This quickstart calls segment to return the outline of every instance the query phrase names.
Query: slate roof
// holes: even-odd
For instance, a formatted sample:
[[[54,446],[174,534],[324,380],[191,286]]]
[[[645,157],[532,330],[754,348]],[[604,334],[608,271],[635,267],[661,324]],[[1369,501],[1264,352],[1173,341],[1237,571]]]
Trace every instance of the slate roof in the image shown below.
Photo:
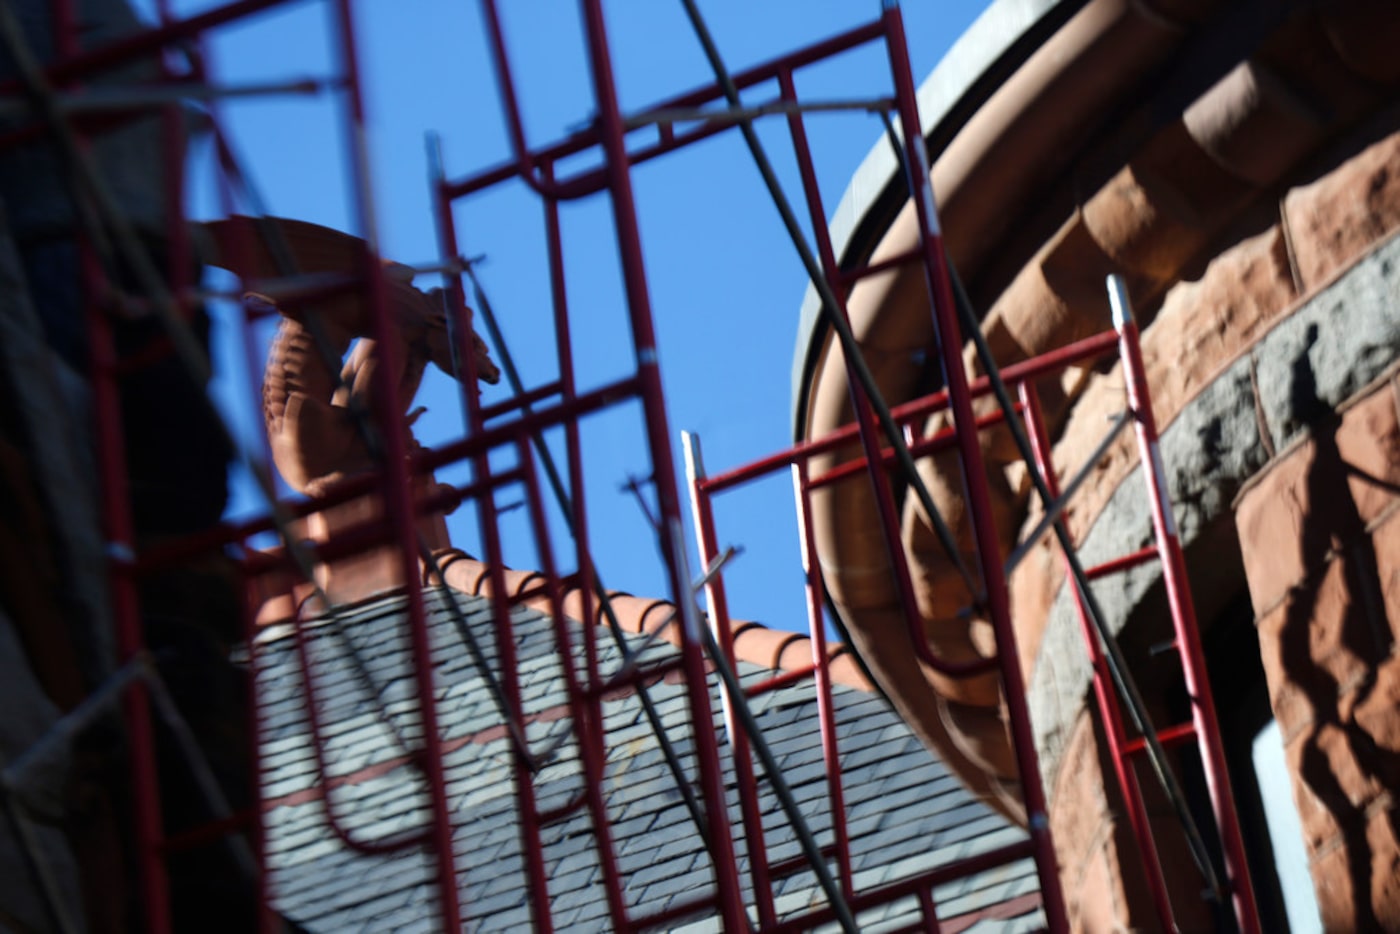
[[[275,902],[284,913],[315,931],[429,931],[437,928],[430,859],[415,846],[389,855],[363,855],[344,844],[327,823],[327,803],[343,831],[359,841],[382,841],[421,827],[428,811],[425,786],[405,752],[420,739],[401,600],[391,597],[307,627],[305,643],[324,740],[326,776],[321,778],[310,739],[306,692],[296,640],[287,626],[267,632],[256,647],[269,875]],[[926,751],[876,694],[837,685],[838,731],[857,889],[880,884],[1024,837],[1022,832],[969,796],[943,766]],[[528,930],[529,913],[509,749],[491,693],[447,607],[445,591],[428,593],[449,794],[467,930]],[[635,692],[604,701],[607,756],[603,789],[630,916],[647,915],[713,890],[708,858]],[[561,705],[566,701],[551,620],[536,610],[518,609],[512,619],[529,740],[535,752],[560,744],[533,782],[541,809],[562,805],[581,789],[578,748]],[[807,680],[753,700],[758,721],[820,843],[831,838],[814,691]],[[610,927],[590,817],[581,809],[542,831],[555,928],[572,932]],[[945,931],[1028,930],[1042,925],[1033,866],[1023,861],[934,889]],[[694,776],[691,739],[682,685],[663,678],[647,687],[688,774]],[[758,782],[772,860],[799,854],[795,838],[766,782]],[[809,869],[774,881],[779,915],[825,902]],[[453,592],[492,669],[499,673],[487,600]],[[917,919],[913,897],[859,915],[863,931],[887,930]],[[672,645],[628,638],[643,665],[675,655]],[[623,654],[606,634],[599,640],[602,671],[616,671]],[[716,931],[719,922],[702,914],[676,923],[675,931]],[[973,922],[978,913],[997,905],[1011,920]],[[771,676],[773,672],[740,663],[747,679]],[[721,744],[727,774],[733,774],[730,746]],[[738,828],[737,798],[731,795],[731,818]]]

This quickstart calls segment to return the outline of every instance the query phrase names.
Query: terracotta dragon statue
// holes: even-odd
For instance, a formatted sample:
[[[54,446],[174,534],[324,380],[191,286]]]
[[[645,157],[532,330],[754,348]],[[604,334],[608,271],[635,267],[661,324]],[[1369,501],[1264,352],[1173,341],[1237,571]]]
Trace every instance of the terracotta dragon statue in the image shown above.
[[[412,268],[385,260],[383,270],[388,301],[395,323],[392,352],[386,355],[372,336],[371,306],[357,290],[327,298],[277,301],[253,291],[244,296],[250,307],[281,313],[281,319],[270,348],[263,384],[264,418],[275,465],[289,486],[315,499],[342,477],[372,469],[376,458],[368,446],[359,413],[375,413],[376,372],[386,359],[393,360],[399,397],[405,407],[412,403],[430,361],[447,374],[456,375],[447,325],[446,305],[449,293],[439,288],[424,293],[412,285]],[[356,237],[313,224],[283,219],[236,217],[204,225],[210,262],[240,275],[248,284],[286,274],[289,265],[298,275],[350,274],[364,265],[365,243]],[[478,380],[493,384],[501,377],[483,340],[471,329],[472,363],[461,362],[462,375],[473,373]],[[411,411],[404,425],[410,450],[419,447],[410,428],[425,409]],[[466,307],[464,317],[470,329],[472,310]]]

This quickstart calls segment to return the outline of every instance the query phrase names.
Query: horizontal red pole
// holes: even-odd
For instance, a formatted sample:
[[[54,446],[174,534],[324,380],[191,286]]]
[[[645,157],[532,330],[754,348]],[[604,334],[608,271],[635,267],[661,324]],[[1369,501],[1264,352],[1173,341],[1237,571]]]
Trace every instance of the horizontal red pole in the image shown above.
[[[848,424],[818,439],[797,444],[790,448],[722,473],[715,474],[702,481],[702,489],[711,494],[738,485],[857,440],[859,428],[856,424]],[[1117,347],[1117,334],[1109,330],[1001,370],[1003,381],[1009,385],[1035,378],[1065,368],[1082,360],[1096,358]],[[891,408],[891,414],[897,423],[903,425],[946,408],[948,403],[946,391],[939,391]],[[989,394],[991,390],[989,381],[984,376],[972,382],[968,387],[973,398]]]
[[[795,873],[811,867],[806,855],[800,855],[770,864],[770,877],[777,878]],[[819,848],[820,852],[824,857],[831,858],[837,853],[837,847],[833,842]]]
[[[1149,546],[1138,551],[1108,561],[1085,570],[1085,574],[1088,579],[1092,580],[1118,573],[1149,562],[1158,559],[1159,555],[1155,546]]]
[[[594,687],[588,687],[582,693],[584,700],[596,696],[606,699],[613,695],[626,690],[634,690],[639,684],[661,679],[672,672],[682,668],[683,661],[678,654],[669,660],[644,667],[638,666],[614,675]]]
[[[554,381],[547,384],[492,405],[483,407],[480,412],[480,417],[483,422],[489,421],[502,415],[519,410],[548,398],[561,394],[563,384],[559,381]]]
[[[943,452],[956,446],[957,442],[956,430],[949,428],[909,446],[910,453],[915,459]],[[818,475],[809,482],[809,489],[816,489],[865,472],[867,463],[863,457],[842,464],[823,474]],[[975,420],[979,430],[1004,422],[1004,417],[999,409]],[[895,459],[893,449],[881,448],[881,464],[887,468],[892,467]],[[1022,411],[1018,403],[1015,411]]]
[[[601,131],[596,127],[590,127],[560,142],[524,154],[523,159],[515,159],[464,179],[445,183],[442,189],[448,199],[460,198],[517,176],[523,163],[532,167],[555,163],[601,144]],[[741,89],[775,79],[782,73],[798,69],[882,37],[883,23],[876,21],[790,54],[738,73],[732,79],[735,87]],[[725,99],[725,90],[715,82],[652,106],[651,110],[689,109]],[[739,124],[726,123],[714,126],[713,132],[697,132],[680,137],[664,133],[663,141],[646,154],[645,159]],[[587,193],[593,186],[607,184],[604,169],[595,169],[578,178],[557,183],[575,195]],[[628,154],[629,165],[643,160],[637,153]],[[666,142],[668,137],[676,142]]]
[[[499,446],[517,444],[519,439],[605,408],[640,394],[641,386],[639,378],[634,375],[585,394],[564,400],[550,408],[533,412],[507,424],[490,428],[469,438],[462,439],[424,453],[422,460],[424,465],[433,470],[473,457],[482,452]]]
[[[816,672],[816,666],[810,664],[787,670],[774,677],[746,686],[744,692],[747,697],[755,697],[781,688],[810,677]]]
[[[880,262],[868,265],[856,267],[840,271],[840,281],[842,285],[848,288],[856,282],[863,279],[909,263],[922,262],[924,255],[923,247],[917,247]]]
[[[239,0],[183,20],[177,20],[133,34],[120,40],[53,63],[44,70],[49,82],[55,85],[90,75],[94,72],[123,64],[138,58],[148,57],[168,44],[193,37],[205,31],[251,14],[286,4],[290,0]],[[18,79],[0,83],[0,95],[17,95],[21,87]]]
[[[269,514],[235,523],[223,523],[198,533],[162,543],[144,551],[127,567],[136,574],[146,574],[177,564],[190,557],[241,542],[256,535],[277,530],[277,524]],[[336,485],[326,497],[284,504],[289,519],[299,519],[345,503],[377,489],[382,481],[380,473],[376,472],[346,480]],[[524,480],[522,473],[516,469],[493,475],[487,482],[480,482],[457,488],[455,493],[446,493],[426,498],[416,508],[423,512],[442,507],[456,500],[478,497],[499,486]],[[244,570],[254,574],[286,568],[290,560],[258,553],[244,559]],[[426,473],[416,460],[410,467],[411,476],[420,476]],[[313,546],[312,555],[318,556]]]
[[[1164,747],[1192,740],[1197,734],[1193,724],[1188,722],[1174,726],[1165,728],[1156,734],[1156,738]],[[1124,743],[1122,751],[1125,756],[1129,756],[1141,753],[1147,748],[1146,740],[1140,736]]]
[[[853,912],[890,903],[899,898],[914,895],[921,891],[1033,856],[1034,844],[1029,838],[937,867],[890,884],[864,890],[858,894],[848,894],[846,901]],[[771,930],[768,934],[797,934],[811,930],[834,919],[834,912],[829,908],[821,908],[814,911],[786,919]]]

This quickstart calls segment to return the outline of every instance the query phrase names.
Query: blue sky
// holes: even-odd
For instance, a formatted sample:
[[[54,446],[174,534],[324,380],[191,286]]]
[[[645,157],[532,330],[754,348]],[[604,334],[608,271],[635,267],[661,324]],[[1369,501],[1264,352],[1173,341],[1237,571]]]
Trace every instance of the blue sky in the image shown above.
[[[790,444],[792,357],[805,276],[737,131],[638,167],[634,179],[672,433],[690,429],[701,436],[711,473],[755,459]],[[366,78],[369,145],[381,248],[389,258],[419,266],[435,262],[439,253],[429,201],[425,133],[440,133],[448,176],[458,178],[508,158],[509,150],[478,9],[467,2],[374,0],[356,4],[359,49]],[[221,114],[271,213],[358,232],[347,174],[341,104],[333,93],[309,97],[258,97],[228,103]],[[455,219],[463,252],[487,257],[480,273],[528,387],[555,377],[541,208],[523,186],[513,183],[458,204]],[[586,486],[592,551],[606,585],[644,595],[665,595],[655,538],[625,483],[648,472],[639,408],[629,405],[583,423]],[[785,629],[806,626],[790,481],[785,473],[719,499],[717,509],[720,542],[745,548],[725,576],[732,614]],[[510,0],[501,4],[530,144],[553,142],[590,119],[593,106],[576,5],[558,0]],[[562,218],[580,388],[595,387],[629,373],[632,360],[608,205],[602,197],[566,204]],[[631,111],[710,81],[711,75],[679,2],[628,0],[608,6],[614,61],[623,108]],[[207,50],[218,81],[233,84],[326,76],[336,66],[326,3],[300,3],[222,31]],[[880,14],[877,2],[701,0],[701,9],[730,68],[737,71],[869,21]],[[809,116],[808,127],[827,215],[881,131],[878,119],[865,113]],[[813,101],[873,97],[890,93],[883,46],[873,45],[799,74],[798,91]],[[917,81],[927,74],[985,4],[977,0],[913,1],[903,6]],[[265,332],[248,353],[222,330],[218,394],[246,431],[255,417],[257,374],[248,372],[264,351]],[[417,399],[430,410],[418,423],[419,438],[431,444],[462,435],[461,415],[451,381],[433,375]],[[783,119],[766,118],[759,131],[800,215],[806,214]],[[507,564],[521,568],[539,566],[522,509],[504,517]],[[194,159],[196,214],[219,214],[207,160]],[[475,512],[465,507],[448,521],[455,544],[480,555]],[[247,480],[235,477],[235,514],[258,509]],[[562,525],[554,522],[563,569],[573,568]],[[485,390],[486,402],[505,398],[505,384]],[[470,476],[461,468],[442,477],[462,483]],[[206,2],[175,6],[180,13],[209,7]],[[498,501],[507,505],[522,498],[508,491]]]

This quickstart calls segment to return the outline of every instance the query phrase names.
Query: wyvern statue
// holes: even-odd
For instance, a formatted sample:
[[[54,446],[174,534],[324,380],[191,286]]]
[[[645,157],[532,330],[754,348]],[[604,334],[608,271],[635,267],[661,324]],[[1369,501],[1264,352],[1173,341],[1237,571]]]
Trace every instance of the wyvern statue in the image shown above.
[[[375,372],[386,358],[373,334],[372,310],[361,288],[323,298],[276,300],[252,291],[244,299],[254,308],[282,314],[269,353],[263,384],[264,418],[275,464],[286,483],[313,498],[339,479],[374,467],[376,457],[366,444],[366,427],[375,418]],[[366,246],[358,238],[310,223],[281,219],[238,218],[204,225],[218,254],[218,264],[253,282],[276,275],[350,274],[363,265]],[[389,336],[399,398],[405,407],[414,400],[429,361],[448,374],[495,384],[501,377],[483,340],[471,329],[472,362],[454,361],[447,323],[448,291],[436,288],[426,293],[412,286],[413,269],[386,260],[382,269],[388,306],[395,326]],[[412,412],[405,423],[410,448],[416,446],[410,428],[423,409]],[[466,307],[464,317],[470,330],[471,309]]]

